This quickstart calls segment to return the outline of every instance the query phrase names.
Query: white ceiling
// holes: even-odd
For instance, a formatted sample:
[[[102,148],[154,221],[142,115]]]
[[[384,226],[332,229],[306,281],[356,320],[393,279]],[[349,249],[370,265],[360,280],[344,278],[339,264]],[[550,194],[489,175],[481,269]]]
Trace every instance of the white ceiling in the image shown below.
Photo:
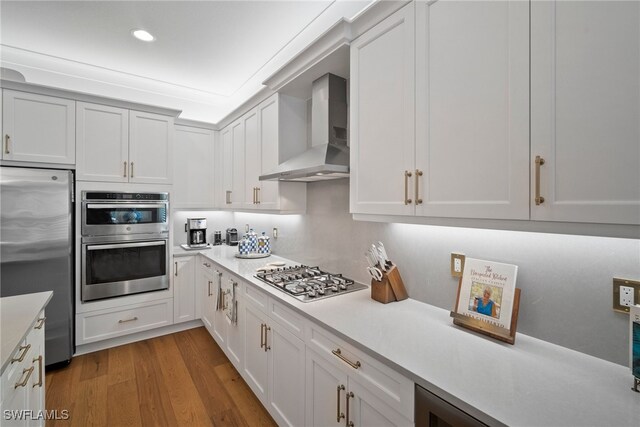
[[[372,0],[352,1],[316,0],[304,1],[6,1],[0,3],[0,58],[3,67],[19,70],[30,82],[184,110],[181,117],[215,123],[262,88],[261,82],[342,17],[351,18],[369,4]],[[157,37],[151,44],[139,41],[131,36],[131,30],[143,28]]]

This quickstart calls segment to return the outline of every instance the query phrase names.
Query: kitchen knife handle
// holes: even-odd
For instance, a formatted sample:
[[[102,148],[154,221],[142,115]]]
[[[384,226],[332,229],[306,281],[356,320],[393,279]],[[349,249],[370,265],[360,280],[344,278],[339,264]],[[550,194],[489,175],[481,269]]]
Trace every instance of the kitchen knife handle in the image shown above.
[[[412,203],[412,201],[409,197],[408,192],[408,183],[409,179],[412,175],[413,174],[409,171],[405,170],[404,173],[404,205],[408,205]]]
[[[340,395],[342,390],[345,390],[345,386],[341,384],[342,385],[337,386],[337,422],[339,423],[342,418],[345,418],[345,414],[341,412],[340,407]]]
[[[544,203],[545,199],[540,194],[540,167],[545,164],[545,160],[540,156],[536,156],[535,159],[535,204],[538,205]]]
[[[423,203],[423,201],[419,196],[419,183],[420,177],[424,176],[423,175],[423,172],[417,169],[415,171],[415,205],[419,205]]]
[[[6,134],[5,137],[5,154],[10,154],[10,144],[11,138],[10,140],[10,135]]]

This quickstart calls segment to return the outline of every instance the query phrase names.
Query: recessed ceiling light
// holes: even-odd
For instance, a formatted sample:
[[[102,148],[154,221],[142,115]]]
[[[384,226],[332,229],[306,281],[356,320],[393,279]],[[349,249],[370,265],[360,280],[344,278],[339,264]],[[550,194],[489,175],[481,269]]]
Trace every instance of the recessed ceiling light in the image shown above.
[[[138,39],[142,41],[149,42],[155,41],[155,37],[153,35],[146,31],[141,29],[136,29],[138,30],[132,30],[132,35]]]

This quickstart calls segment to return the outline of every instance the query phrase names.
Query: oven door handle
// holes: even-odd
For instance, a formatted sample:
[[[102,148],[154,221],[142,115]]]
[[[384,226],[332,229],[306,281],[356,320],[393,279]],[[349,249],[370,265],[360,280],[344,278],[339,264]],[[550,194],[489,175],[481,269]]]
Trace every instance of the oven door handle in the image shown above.
[[[138,247],[161,246],[166,246],[166,241],[161,241],[146,242],[130,243],[115,244],[99,245],[88,245],[86,250],[101,250],[110,249],[125,248]]]
[[[163,202],[155,204],[140,204],[133,202],[125,202],[118,204],[87,204],[85,209],[140,209],[151,208],[166,207],[166,202]]]

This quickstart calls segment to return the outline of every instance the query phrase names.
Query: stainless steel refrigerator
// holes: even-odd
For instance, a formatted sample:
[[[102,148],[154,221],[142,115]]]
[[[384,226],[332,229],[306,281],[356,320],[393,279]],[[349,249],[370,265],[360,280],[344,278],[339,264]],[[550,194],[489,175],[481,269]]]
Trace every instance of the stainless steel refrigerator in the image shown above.
[[[45,343],[46,364],[50,365],[71,360],[73,352],[74,262],[73,227],[73,175],[71,171],[12,167],[0,167],[0,296],[4,297],[53,290],[53,296],[45,311],[46,318]]]

